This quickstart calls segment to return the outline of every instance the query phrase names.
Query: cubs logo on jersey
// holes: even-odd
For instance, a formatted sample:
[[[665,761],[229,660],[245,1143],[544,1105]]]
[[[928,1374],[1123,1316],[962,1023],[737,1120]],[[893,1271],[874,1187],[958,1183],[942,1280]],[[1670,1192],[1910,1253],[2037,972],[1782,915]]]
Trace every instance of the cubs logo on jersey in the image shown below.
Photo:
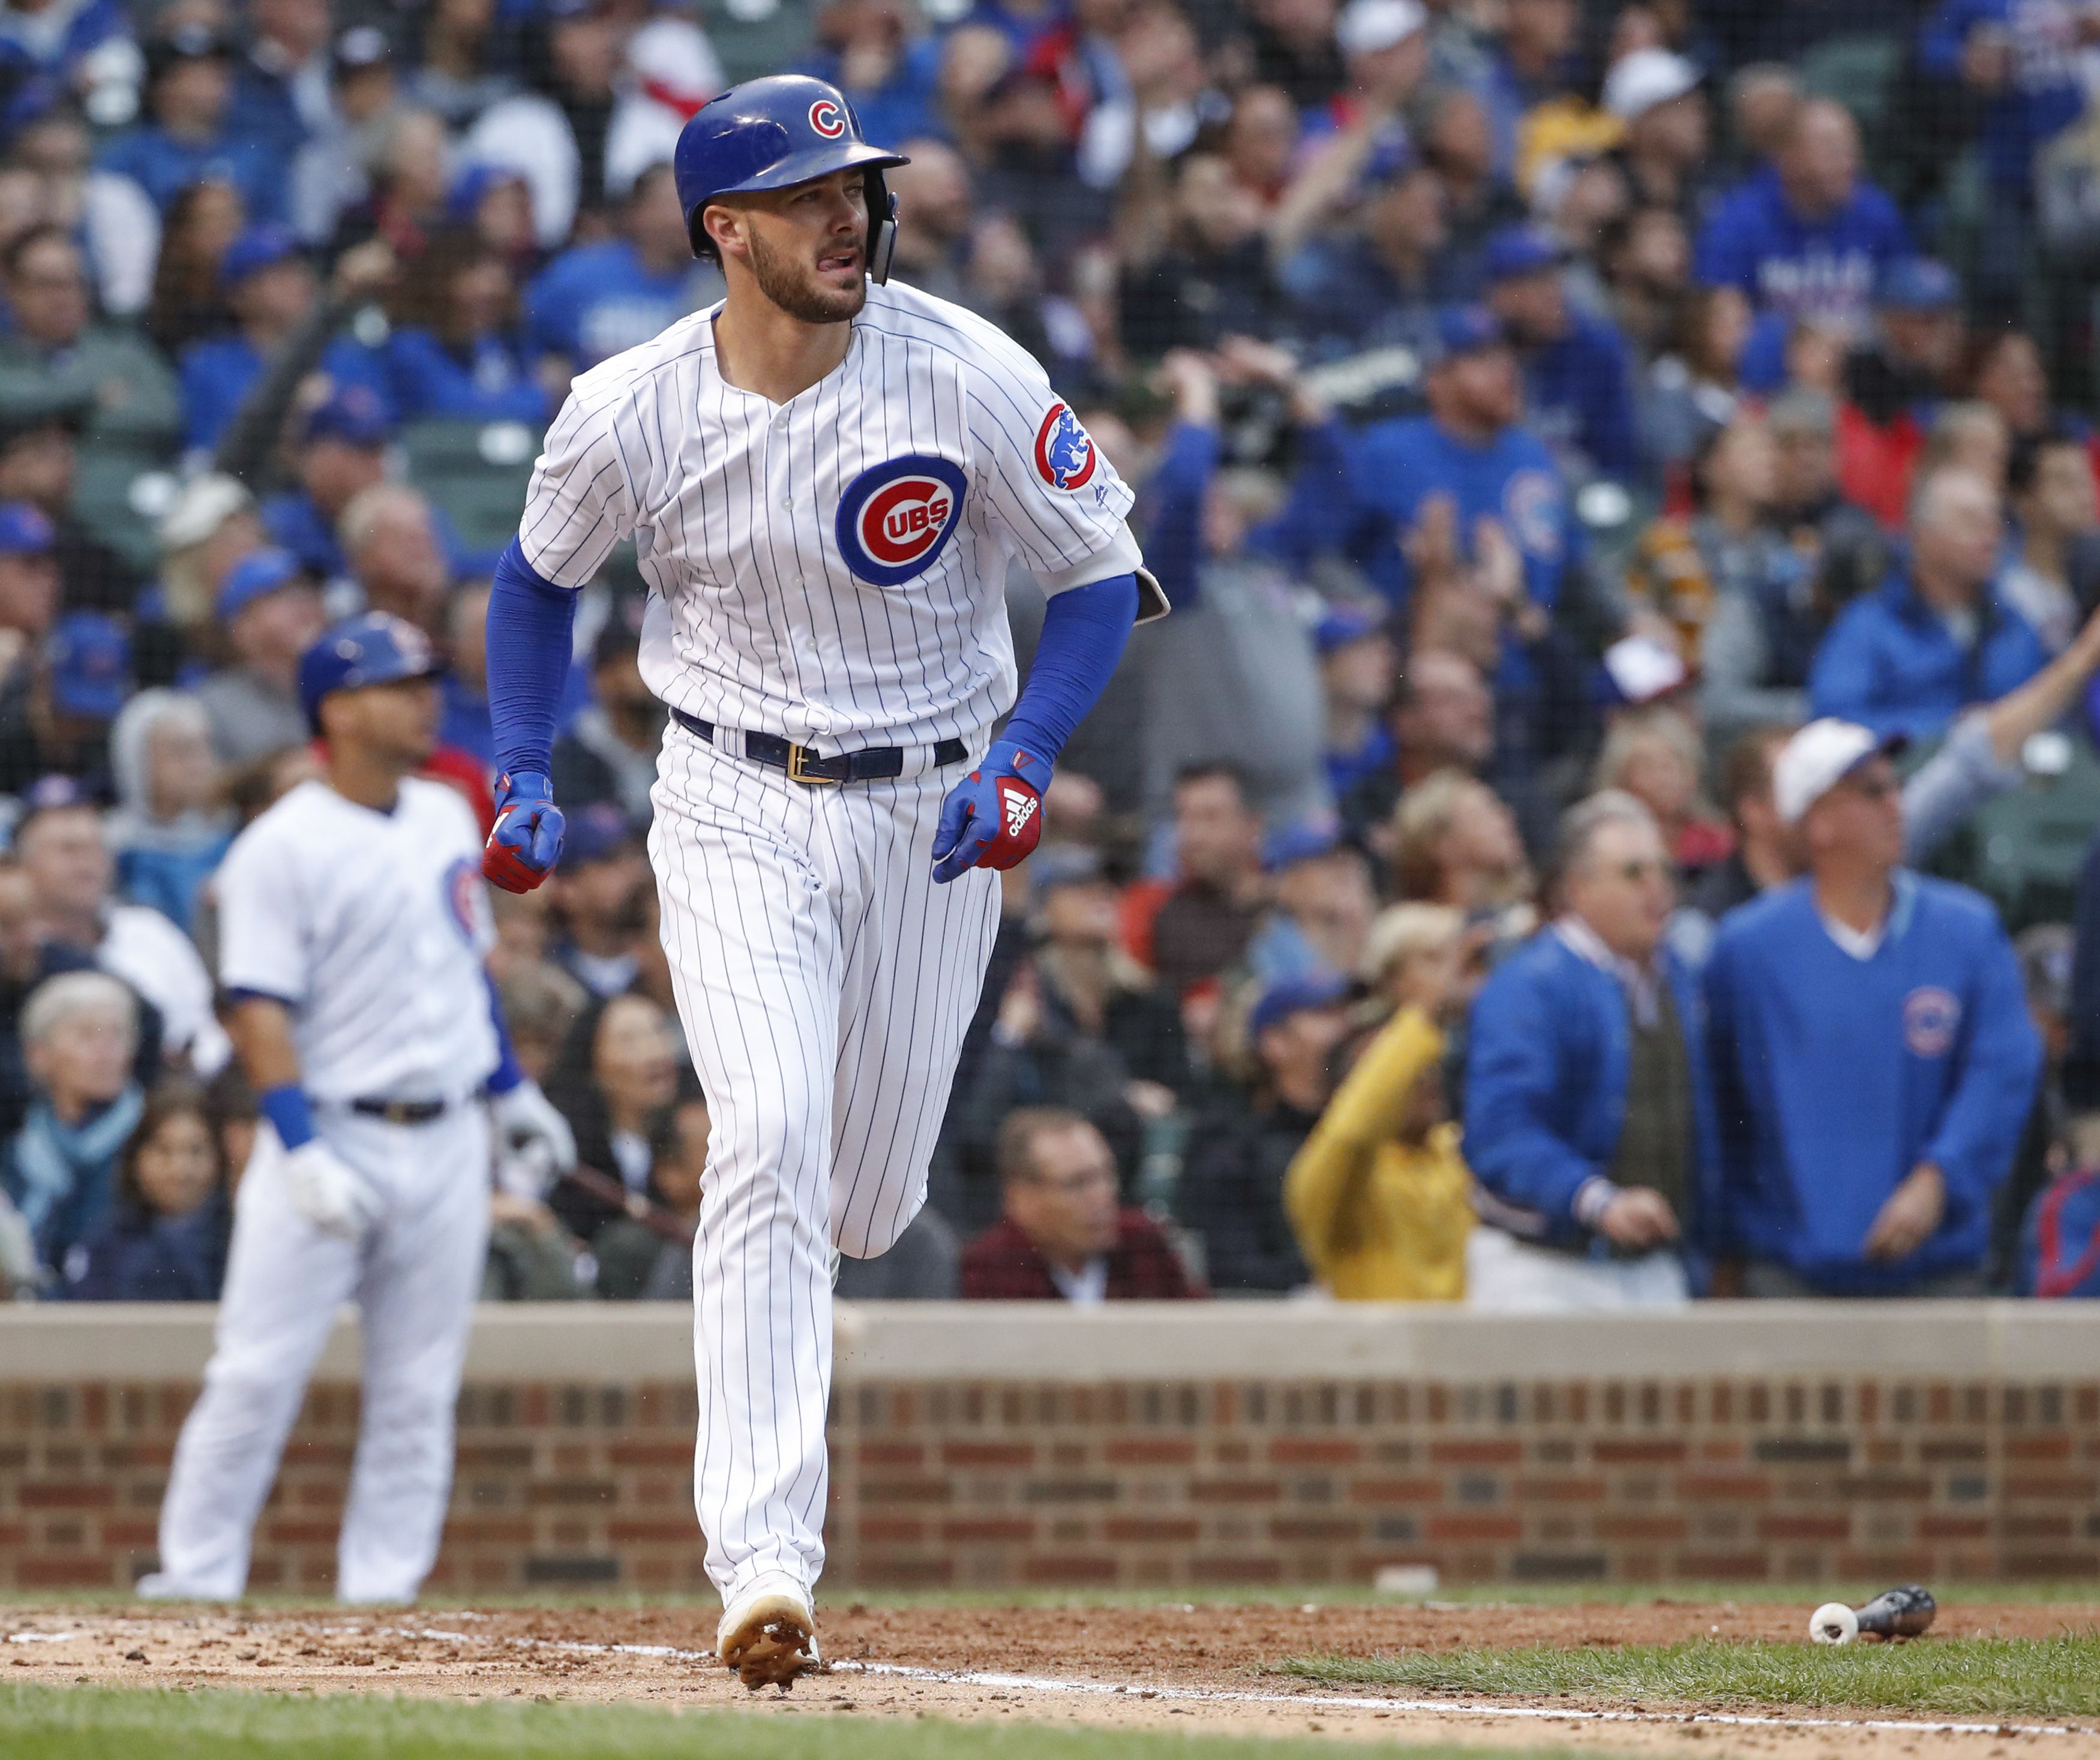
[[[478,949],[493,941],[493,927],[479,861],[462,858],[448,865],[441,884],[453,922],[469,946]]]
[[[938,558],[959,523],[968,480],[953,461],[929,455],[908,455],[868,468],[854,480],[840,499],[834,530],[840,552],[854,576],[876,586],[896,586],[925,571]]]
[[[1035,468],[1043,480],[1054,488],[1074,492],[1085,485],[1094,475],[1098,459],[1093,443],[1066,403],[1053,404],[1039,426],[1034,448]]]

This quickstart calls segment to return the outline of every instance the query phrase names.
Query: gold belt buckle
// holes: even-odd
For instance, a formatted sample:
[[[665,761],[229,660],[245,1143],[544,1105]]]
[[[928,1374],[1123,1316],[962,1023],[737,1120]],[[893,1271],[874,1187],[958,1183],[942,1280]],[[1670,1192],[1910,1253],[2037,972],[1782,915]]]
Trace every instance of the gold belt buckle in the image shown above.
[[[835,777],[810,772],[804,767],[810,762],[823,761],[805,747],[791,743],[788,746],[788,773],[791,780],[805,785],[838,785],[840,779]]]

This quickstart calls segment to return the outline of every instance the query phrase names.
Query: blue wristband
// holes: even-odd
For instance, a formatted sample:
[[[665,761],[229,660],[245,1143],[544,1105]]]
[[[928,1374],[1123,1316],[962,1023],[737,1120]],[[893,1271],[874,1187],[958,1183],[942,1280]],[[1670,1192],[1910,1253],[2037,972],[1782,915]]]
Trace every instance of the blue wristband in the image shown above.
[[[258,1112],[271,1124],[286,1150],[294,1150],[313,1140],[315,1134],[309,1101],[301,1087],[293,1083],[267,1090],[258,1096]]]

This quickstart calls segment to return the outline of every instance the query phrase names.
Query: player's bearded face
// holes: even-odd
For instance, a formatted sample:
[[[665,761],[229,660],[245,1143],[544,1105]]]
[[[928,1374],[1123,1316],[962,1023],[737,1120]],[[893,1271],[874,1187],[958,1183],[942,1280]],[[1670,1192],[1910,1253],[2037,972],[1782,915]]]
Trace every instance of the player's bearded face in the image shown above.
[[[842,174],[788,191],[780,208],[755,211],[748,232],[752,272],[762,294],[788,315],[808,324],[849,322],[867,301],[866,245],[867,223],[864,188],[858,178]]]

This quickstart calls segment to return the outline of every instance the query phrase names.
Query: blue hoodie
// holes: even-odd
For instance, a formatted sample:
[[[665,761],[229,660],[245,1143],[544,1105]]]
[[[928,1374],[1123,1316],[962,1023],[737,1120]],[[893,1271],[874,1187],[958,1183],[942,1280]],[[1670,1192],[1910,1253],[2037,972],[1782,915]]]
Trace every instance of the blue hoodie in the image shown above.
[[[1880,589],[1857,598],[1840,615],[1816,651],[1808,680],[1813,713],[1856,721],[1877,733],[1927,740],[1942,733],[1964,707],[2001,698],[2032,677],[2047,663],[2043,645],[2032,629],[1988,588],[1978,604],[1976,638],[1965,649],[1944,620],[1919,598],[1906,571],[1899,567]]]
[[[1920,63],[1926,72],[1943,80],[1959,82],[1965,45],[1979,25],[2001,30],[2012,46],[2012,76],[2005,90],[1988,103],[1979,143],[1988,181],[1999,190],[2014,192],[2023,208],[2031,201],[2031,170],[2036,150],[2081,115],[2085,99],[2078,76],[2077,12],[2058,0],[1945,0],[1920,37]]]
[[[1535,936],[1497,968],[1473,1003],[1467,1051],[1463,1151],[1480,1187],[1509,1210],[1529,1213],[1542,1238],[1564,1246],[1582,1246],[1586,1237],[1572,1213],[1577,1194],[1587,1182],[1608,1174],[1623,1129],[1631,1048],[1628,1000],[1622,983],[1548,929]],[[1695,1133],[1685,1239],[1696,1251],[1710,1244],[1718,1196],[1715,1115],[1703,1056],[1704,1008],[1695,979],[1666,950],[1660,955],[1690,1056]],[[1600,1257],[1610,1250],[1600,1237],[1588,1240],[1589,1251]]]
[[[1631,357],[1625,338],[1615,324],[1571,308],[1568,333],[1541,346],[1521,351],[1527,405],[1531,426],[1561,457],[1578,453],[1594,474],[1625,483],[1635,481],[1639,465]]]
[[[1899,871],[1882,943],[1863,961],[1840,948],[1820,920],[1809,880],[1796,880],[1739,908],[1722,920],[1705,977],[1713,1075],[1720,1128],[1723,1228],[1732,1249],[1784,1265],[1814,1287],[1835,1294],[1899,1294],[1935,1276],[1979,1268],[1989,1244],[1994,1192],[2006,1176],[2027,1118],[2041,1058],[2015,955],[1993,907],[1969,889]],[[1929,1161],[1943,1173],[1948,1203],[1940,1228],[1912,1255],[1892,1266],[1865,1260],[1861,1247],[1884,1202],[1914,1167]]]
[[[1860,179],[1846,204],[1822,220],[1810,220],[1792,210],[1776,170],[1767,165],[1718,202],[1699,238],[1694,276],[1703,285],[1738,287],[1758,312],[1776,311],[1790,319],[1814,318],[1838,324],[1851,334],[1862,329],[1871,312],[1873,291],[1886,268],[1913,251],[1905,224],[1893,202],[1881,190]]]

